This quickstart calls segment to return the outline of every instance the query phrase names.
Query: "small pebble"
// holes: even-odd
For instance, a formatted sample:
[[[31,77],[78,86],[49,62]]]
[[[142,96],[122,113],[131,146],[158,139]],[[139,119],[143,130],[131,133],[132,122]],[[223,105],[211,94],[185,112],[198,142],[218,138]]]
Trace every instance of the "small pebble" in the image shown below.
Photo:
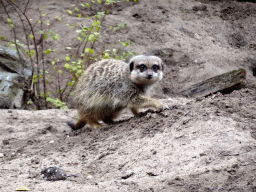
[[[127,179],[133,175],[135,173],[131,170],[126,170],[123,175],[122,178],[123,179]]]
[[[52,181],[63,180],[67,179],[68,176],[67,175],[65,171],[55,166],[53,167],[48,167],[41,170],[41,176],[46,180]]]

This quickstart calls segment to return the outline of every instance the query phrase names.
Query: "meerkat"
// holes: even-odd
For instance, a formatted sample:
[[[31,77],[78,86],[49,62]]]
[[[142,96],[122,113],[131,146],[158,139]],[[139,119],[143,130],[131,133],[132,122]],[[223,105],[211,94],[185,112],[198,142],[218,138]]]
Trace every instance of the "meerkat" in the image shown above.
[[[132,57],[128,64],[120,60],[108,59],[99,61],[89,66],[82,75],[76,87],[75,94],[75,99],[77,106],[79,117],[77,122],[69,121],[67,122],[70,127],[75,130],[81,129],[83,127],[87,124],[94,128],[99,128],[103,126],[99,121],[100,120],[107,124],[112,123],[125,108],[129,108],[136,117],[140,115],[139,109],[151,107],[161,110],[168,109],[168,106],[152,98],[146,96],[150,91],[153,85],[163,78],[163,64],[161,59],[156,56],[149,56],[139,55]]]

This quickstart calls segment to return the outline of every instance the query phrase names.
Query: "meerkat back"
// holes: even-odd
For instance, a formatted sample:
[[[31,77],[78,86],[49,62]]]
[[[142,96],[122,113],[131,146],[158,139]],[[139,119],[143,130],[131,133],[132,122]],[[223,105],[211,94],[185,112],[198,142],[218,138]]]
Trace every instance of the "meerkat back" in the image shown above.
[[[122,87],[128,83],[127,81],[129,77],[129,68],[128,64],[119,60],[109,59],[106,60],[102,60],[91,65],[88,69],[84,71],[84,73],[81,77],[76,88],[75,94],[76,96],[75,98],[79,108],[83,108],[85,110],[93,110],[94,107],[99,111],[100,108],[104,108],[104,105],[108,104],[112,106],[119,103],[119,101],[117,101],[118,97],[123,97],[119,94],[122,94]]]

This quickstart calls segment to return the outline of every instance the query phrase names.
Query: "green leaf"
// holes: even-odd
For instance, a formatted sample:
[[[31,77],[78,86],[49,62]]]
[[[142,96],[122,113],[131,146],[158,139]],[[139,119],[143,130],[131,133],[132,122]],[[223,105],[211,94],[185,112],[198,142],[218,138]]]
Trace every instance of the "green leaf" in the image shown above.
[[[90,8],[92,6],[88,3],[86,3],[86,6]]]
[[[85,48],[85,52],[89,52],[90,48]]]
[[[72,15],[72,11],[71,10],[67,10],[67,12],[71,15]]]
[[[50,63],[53,65],[55,65],[55,62],[53,61]]]
[[[34,39],[34,35],[31,34],[30,37],[32,39]]]
[[[80,58],[77,63],[78,65],[81,65],[82,61]],[[81,66],[77,66],[79,67]]]
[[[72,86],[74,86],[74,82],[68,82],[67,85]]]
[[[45,25],[50,25],[50,21],[48,20],[44,22],[47,24]]]
[[[102,2],[101,0],[97,0],[97,1],[100,5]]]
[[[46,32],[42,30],[41,31],[40,29],[40,33],[43,34]]]
[[[47,97],[46,100],[48,102],[53,102],[54,99],[53,99],[49,97]]]
[[[78,69],[76,73],[80,74],[84,71],[80,69],[79,70]]]
[[[73,48],[69,47],[67,47],[65,48],[71,50]]]
[[[92,35],[91,33],[88,37],[88,41],[92,41],[94,37],[93,33]]]
[[[64,67],[67,69],[69,69],[71,66],[67,63],[65,63]]]
[[[92,55],[94,52],[91,48],[89,51]]]
[[[70,57],[69,56],[65,56],[67,57],[65,58],[67,62],[70,61]]]
[[[68,109],[68,107],[67,106],[64,106],[60,107],[60,109]]]
[[[49,31],[51,35],[53,35],[53,31],[50,29]]]
[[[60,36],[59,34],[56,34],[55,37],[57,40],[61,37]]]
[[[61,74],[62,76],[63,72],[62,70],[58,70],[59,74]]]
[[[77,12],[81,12],[80,11],[76,6],[75,9]]]
[[[47,14],[42,14],[43,17],[47,16],[45,15]]]
[[[62,18],[61,17],[57,17],[58,20],[61,21],[62,21]]]
[[[82,38],[81,37],[77,37],[78,40],[82,41]]]
[[[48,54],[52,52],[52,49],[46,49],[48,50],[44,51],[47,55]]]
[[[0,36],[0,39],[5,40],[5,37],[4,36]]]
[[[7,19],[8,23],[11,24],[12,22],[12,20],[8,18]]]
[[[38,20],[38,23],[41,24],[43,22],[40,20]]]
[[[76,15],[79,17],[82,17],[82,15],[80,14]]]
[[[80,5],[83,7],[85,7],[85,5],[83,4]]]

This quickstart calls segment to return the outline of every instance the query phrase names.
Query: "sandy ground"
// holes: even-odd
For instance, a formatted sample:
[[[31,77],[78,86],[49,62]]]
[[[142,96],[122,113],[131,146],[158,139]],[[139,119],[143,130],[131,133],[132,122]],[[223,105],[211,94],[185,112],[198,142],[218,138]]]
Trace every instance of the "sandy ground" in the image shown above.
[[[111,14],[106,17],[106,22],[102,32],[103,37],[98,43],[108,47],[115,40],[125,41],[130,40],[136,43],[128,49],[141,53],[152,53],[161,57],[165,63],[165,77],[152,95],[168,105],[172,109],[158,113],[150,111],[140,118],[135,118],[128,111],[123,114],[119,123],[95,130],[87,126],[78,131],[71,131],[65,122],[71,119],[76,120],[76,110],[59,110],[55,109],[38,111],[12,110],[0,110],[0,191],[15,191],[17,187],[25,186],[34,191],[140,191],[148,192],[169,191],[256,191],[255,171],[256,167],[256,97],[255,93],[256,69],[256,4],[248,1],[215,1],[205,0],[195,1],[175,0],[139,0],[138,4],[130,3],[125,6],[115,7]],[[243,88],[224,95],[220,93],[213,94],[205,98],[184,98],[179,95],[180,91],[193,84],[222,73],[244,67],[247,72],[247,78]],[[72,23],[84,23],[83,18],[70,17],[65,10],[69,8],[70,1],[57,2],[53,0],[49,0],[45,9],[46,13],[53,16],[63,13],[66,20]],[[66,171],[69,176],[66,180],[56,181],[45,181],[39,173],[44,167],[57,166]],[[57,49],[68,46],[73,40],[69,30],[56,21],[52,26],[61,36],[69,37],[55,45]],[[0,6],[0,33],[7,35],[11,34],[9,27],[3,27],[5,14]],[[120,23],[127,23],[126,27],[117,33],[113,33],[108,29],[109,25],[115,26]],[[32,12],[36,6],[32,4],[28,9]],[[59,55],[66,55],[65,51],[59,53]],[[51,46],[50,42],[46,42],[46,46]],[[96,10],[92,10],[88,13],[92,14]],[[88,10],[82,10],[85,15]],[[70,100],[69,107],[73,105]]]
[[[170,106],[172,110],[164,111],[159,113],[149,112],[142,118],[134,118],[128,113],[123,114],[121,122],[114,125],[107,125],[103,128],[97,130],[86,127],[78,131],[71,131],[66,124],[67,120],[76,116],[76,110],[50,110],[36,111],[2,110],[0,123],[1,153],[5,154],[0,159],[1,164],[0,185],[2,191],[14,191],[16,187],[25,186],[34,191],[229,191],[254,191],[256,186],[255,175],[256,139],[256,104],[255,91],[247,89],[233,92],[229,95],[216,94],[205,98],[192,99],[180,98],[172,98],[162,101]],[[66,171],[68,175],[75,175],[63,181],[45,181],[40,174],[41,169],[50,166],[57,166]]]

